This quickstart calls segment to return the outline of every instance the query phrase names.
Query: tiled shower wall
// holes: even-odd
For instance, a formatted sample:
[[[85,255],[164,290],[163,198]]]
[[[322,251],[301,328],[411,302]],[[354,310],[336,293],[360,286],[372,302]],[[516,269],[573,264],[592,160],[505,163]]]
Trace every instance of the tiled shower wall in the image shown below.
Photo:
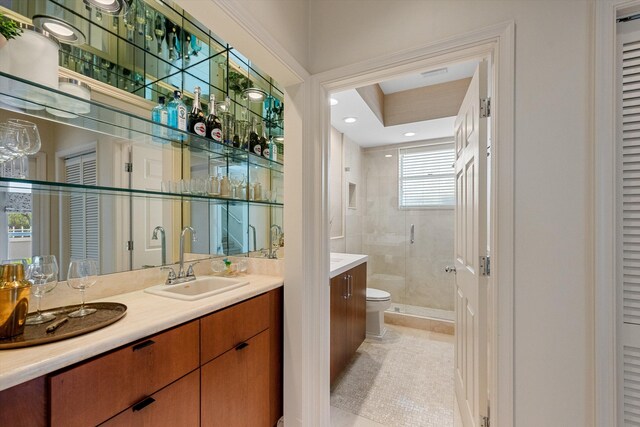
[[[390,292],[395,303],[446,310],[454,310],[454,276],[444,272],[445,266],[453,264],[454,222],[454,209],[426,209],[402,210],[398,208],[398,147],[387,147],[364,149],[332,127],[331,139],[330,202],[333,219],[330,244],[331,252],[360,253],[369,255],[368,270],[368,286]],[[349,208],[349,182],[356,185],[355,208]],[[415,243],[411,245],[409,241],[411,223],[415,225]],[[341,209],[344,213],[344,225],[342,229],[338,217]]]
[[[362,150],[362,162],[365,205],[362,220],[362,253],[369,255],[368,276],[368,286],[385,290],[391,293],[393,302],[404,304],[447,310],[454,310],[454,276],[443,271],[446,266],[453,264],[454,224],[454,209],[430,209],[402,210],[398,208],[398,147],[384,147]],[[415,244],[409,242],[411,224],[415,225]]]

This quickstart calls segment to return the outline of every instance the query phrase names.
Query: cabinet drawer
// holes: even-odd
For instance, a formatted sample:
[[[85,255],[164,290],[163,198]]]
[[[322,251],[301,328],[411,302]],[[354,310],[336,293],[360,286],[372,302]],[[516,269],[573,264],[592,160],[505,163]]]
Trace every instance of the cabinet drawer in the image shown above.
[[[267,293],[209,315],[201,319],[201,363],[204,364],[269,327],[269,294]]]
[[[201,367],[201,426],[206,427],[269,427],[270,421],[269,368],[270,330],[266,330],[225,353]]]
[[[103,427],[137,427],[141,426],[158,427],[173,427],[177,426],[188,427],[199,427],[200,403],[200,380],[199,369],[186,376],[139,402],[115,417],[102,424]]]
[[[198,342],[199,326],[197,320],[187,324],[153,336],[106,355],[81,364],[68,370],[50,377],[51,407],[51,425],[68,427],[94,425],[100,424],[120,412],[195,369],[199,366]]]

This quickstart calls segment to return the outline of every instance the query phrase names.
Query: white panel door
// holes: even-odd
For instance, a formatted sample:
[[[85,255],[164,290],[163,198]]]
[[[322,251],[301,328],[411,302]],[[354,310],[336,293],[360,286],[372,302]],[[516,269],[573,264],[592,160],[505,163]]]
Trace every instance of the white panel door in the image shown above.
[[[132,268],[136,269],[146,266],[156,266],[161,265],[161,242],[160,237],[156,240],[152,239],[153,231],[156,226],[163,226],[166,231],[166,237],[170,238],[171,229],[163,221],[163,203],[161,198],[134,197],[132,201],[132,234],[133,246]],[[163,176],[163,154],[162,147],[148,146],[134,143],[131,147],[131,161],[133,168],[131,179],[131,185],[133,189],[158,191],[161,187],[161,183]]]
[[[456,308],[455,379],[455,391],[464,426],[481,426],[482,417],[487,416],[487,399],[486,296],[487,280],[480,268],[480,257],[486,256],[487,213],[487,119],[480,117],[480,100],[487,97],[487,65],[485,61],[480,63],[473,77],[455,122],[455,130],[456,158],[455,162],[456,188],[455,223]]]

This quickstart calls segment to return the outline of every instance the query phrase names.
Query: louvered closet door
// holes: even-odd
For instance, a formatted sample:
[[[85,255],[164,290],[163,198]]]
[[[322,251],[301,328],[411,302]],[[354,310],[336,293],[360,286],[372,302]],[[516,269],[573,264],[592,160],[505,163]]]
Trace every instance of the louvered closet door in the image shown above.
[[[68,221],[69,255],[69,259],[91,259],[96,261],[99,270],[100,262],[99,195],[72,193],[69,197]],[[97,186],[97,159],[95,153],[91,153],[65,159],[65,182],[70,184],[87,185]]]
[[[621,425],[640,426],[640,20],[618,24],[618,91],[619,95],[617,135],[618,159],[618,195],[617,223],[618,227],[617,269],[618,321],[618,417]]]

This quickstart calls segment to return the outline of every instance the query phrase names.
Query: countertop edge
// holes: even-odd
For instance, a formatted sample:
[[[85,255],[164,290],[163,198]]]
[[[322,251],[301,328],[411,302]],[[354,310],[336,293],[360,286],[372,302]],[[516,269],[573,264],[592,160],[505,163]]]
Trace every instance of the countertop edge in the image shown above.
[[[337,257],[342,258],[342,262],[330,263],[331,267],[330,274],[330,278],[333,278],[359,265],[368,261],[368,255],[354,254],[330,253],[331,258]]]
[[[128,305],[127,314],[120,320],[106,327],[90,333],[58,342],[17,349],[0,350],[0,391],[4,390],[129,344],[135,341],[161,332],[283,286],[283,279],[279,277],[252,275],[249,285],[222,294],[196,301],[181,301],[146,293],[142,290],[119,295],[91,302],[105,301],[118,302]],[[26,356],[36,360],[20,363],[21,359],[29,360]]]

